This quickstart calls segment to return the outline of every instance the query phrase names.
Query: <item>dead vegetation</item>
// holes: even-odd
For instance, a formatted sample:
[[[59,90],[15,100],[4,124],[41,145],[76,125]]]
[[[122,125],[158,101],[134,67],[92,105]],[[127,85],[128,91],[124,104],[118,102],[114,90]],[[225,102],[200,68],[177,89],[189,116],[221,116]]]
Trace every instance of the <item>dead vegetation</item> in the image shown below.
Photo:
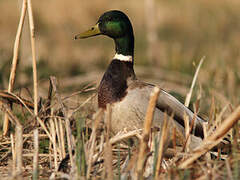
[[[196,140],[194,136],[190,135],[192,124],[185,123],[185,134],[179,134],[178,129],[173,129],[173,134],[169,148],[165,147],[167,128],[160,134],[155,130],[150,128],[154,104],[154,97],[158,96],[158,89],[152,96],[143,129],[127,132],[122,132],[116,135],[111,135],[111,106],[108,106],[107,111],[98,110],[94,107],[95,101],[95,84],[85,82],[94,82],[99,74],[96,69],[92,74],[65,80],[67,85],[76,82],[85,84],[76,93],[72,91],[66,95],[62,94],[60,88],[64,86],[59,86],[55,77],[50,77],[48,83],[44,82],[48,90],[47,97],[37,101],[38,92],[41,87],[37,87],[35,56],[33,19],[31,13],[31,0],[23,0],[22,13],[19,29],[15,44],[11,77],[8,91],[0,91],[0,111],[5,113],[11,123],[10,128],[3,131],[7,136],[0,136],[0,174],[3,179],[24,179],[30,177],[34,179],[57,179],[61,178],[70,179],[201,179],[239,179],[240,175],[239,136],[239,128],[240,110],[237,90],[239,86],[238,81],[239,73],[232,69],[229,62],[226,71],[225,66],[217,66],[224,69],[208,71],[216,67],[208,61],[208,67],[202,68],[199,75],[194,76],[198,78],[197,90],[194,106],[194,112],[198,113],[201,105],[207,103],[205,110],[208,123],[204,125],[205,139],[193,148],[190,143]],[[33,58],[34,88],[33,99],[27,101],[22,94],[12,93],[18,56],[21,29],[27,10],[29,16]],[[192,77],[188,75],[167,70],[159,72],[158,69],[152,69],[151,76],[161,76],[162,80],[169,89],[176,89],[187,97],[186,106],[193,95],[194,82],[189,93],[189,86],[185,84],[185,80],[191,81]],[[168,63],[173,63],[173,70],[179,69],[175,60],[178,57],[184,58],[191,54],[192,47],[188,47],[188,51],[180,57],[182,50],[177,44],[170,50],[174,52],[170,62],[163,62],[165,68]],[[210,89],[212,98],[204,102],[202,95],[202,86],[207,87],[213,86],[211,82],[206,81],[206,79],[216,82],[216,87]],[[156,42],[152,42],[151,48],[157,48],[149,55],[153,59],[152,63],[156,63],[158,49],[160,45]],[[239,59],[239,55],[234,49],[225,51],[226,57]],[[168,59],[168,55],[164,53],[168,46],[162,42],[163,52],[160,59]],[[202,1],[203,6],[208,5],[210,13],[213,4]],[[216,55],[206,56],[213,61],[220,57]],[[168,127],[166,123],[171,123],[171,119],[166,118],[163,126]],[[144,69],[139,68],[139,73],[148,76]],[[232,47],[237,47],[238,42],[234,39]],[[183,23],[187,25],[190,19],[184,19]],[[184,35],[186,28],[176,27],[181,29]],[[213,54],[218,53],[219,49],[215,48]],[[150,80],[159,82],[158,78]],[[233,0],[229,4],[238,3]],[[90,6],[84,3],[85,8]],[[187,6],[184,2],[181,6]],[[219,91],[222,87],[224,91]],[[81,96],[81,100],[76,99]],[[240,63],[236,62],[236,66]]]
[[[86,104],[92,104],[93,95],[75,109],[69,109],[65,105],[64,100],[58,92],[55,78],[51,76],[50,81],[49,95],[44,104],[39,104],[38,121],[34,115],[33,110],[29,109],[22,99],[20,104],[26,107],[31,114],[28,123],[22,123],[9,107],[8,104],[1,100],[0,109],[7,114],[15,130],[11,131],[10,137],[2,137],[0,145],[1,159],[1,173],[5,172],[5,179],[33,177],[42,179],[46,178],[55,179],[61,178],[74,179],[80,178],[103,179],[113,179],[113,177],[136,179],[142,179],[146,178],[155,179],[171,177],[182,179],[184,178],[195,179],[218,178],[231,178],[236,179],[239,177],[238,172],[239,151],[238,142],[238,124],[236,123],[240,117],[240,111],[239,107],[235,109],[231,115],[221,123],[216,120],[222,117],[215,118],[212,123],[206,124],[206,136],[204,140],[193,149],[188,145],[187,141],[194,141],[194,136],[185,135],[186,139],[182,136],[183,144],[175,143],[179,136],[176,131],[171,138],[173,143],[167,150],[164,144],[168,127],[160,135],[150,128],[154,104],[154,99],[159,91],[157,89],[150,103],[143,130],[137,130],[129,132],[123,132],[113,136],[110,133],[111,119],[111,106],[108,106],[107,111],[105,115],[101,109],[95,113],[89,112],[87,114]],[[7,97],[3,97],[11,103],[16,102]],[[129,139],[133,139],[136,143],[131,145]],[[170,120],[165,119],[165,128],[169,122]],[[138,146],[136,142],[140,142],[140,148],[138,151]],[[82,112],[77,117],[76,112]],[[212,105],[212,109],[216,108]]]

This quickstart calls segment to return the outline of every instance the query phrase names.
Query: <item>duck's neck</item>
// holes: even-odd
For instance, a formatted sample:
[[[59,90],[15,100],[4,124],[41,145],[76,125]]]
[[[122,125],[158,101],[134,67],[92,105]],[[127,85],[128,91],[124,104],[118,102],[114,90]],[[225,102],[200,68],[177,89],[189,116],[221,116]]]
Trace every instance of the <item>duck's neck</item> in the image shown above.
[[[120,54],[124,56],[132,56],[132,60],[133,60],[134,52],[134,36],[132,30],[130,30],[124,37],[116,38],[114,40],[115,44],[115,48],[116,54]]]
[[[135,79],[135,74],[133,68],[133,63],[131,62],[123,61],[115,59],[113,59],[103,77],[100,84],[98,91],[98,106],[102,108],[106,108],[106,104],[111,103],[113,103],[121,100],[126,94],[126,90],[128,86],[128,80]]]

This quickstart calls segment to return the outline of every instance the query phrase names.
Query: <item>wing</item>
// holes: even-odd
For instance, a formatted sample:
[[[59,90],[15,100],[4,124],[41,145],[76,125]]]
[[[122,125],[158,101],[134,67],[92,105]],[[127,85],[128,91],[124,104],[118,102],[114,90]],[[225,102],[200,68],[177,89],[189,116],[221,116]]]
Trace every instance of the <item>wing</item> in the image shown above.
[[[168,113],[168,115],[169,115],[173,114],[174,120],[175,120],[184,127],[184,116],[185,114],[189,117],[190,125],[194,119],[195,126],[194,124],[194,129],[193,131],[196,136],[204,138],[203,129],[202,123],[205,122],[203,119],[198,116],[195,117],[194,113],[184,105],[171,95],[166,92],[163,90],[161,90],[158,99],[156,107],[157,106],[160,110],[164,112],[164,111]]]

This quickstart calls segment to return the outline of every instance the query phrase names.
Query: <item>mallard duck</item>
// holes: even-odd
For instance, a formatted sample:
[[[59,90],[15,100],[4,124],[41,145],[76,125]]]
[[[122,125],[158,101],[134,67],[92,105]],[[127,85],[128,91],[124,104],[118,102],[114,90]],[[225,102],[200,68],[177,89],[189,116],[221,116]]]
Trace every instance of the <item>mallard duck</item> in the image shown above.
[[[107,36],[113,39],[115,44],[115,54],[112,60],[103,76],[98,89],[98,107],[105,109],[107,104],[110,103],[112,110],[112,131],[115,133],[125,130],[129,131],[138,128],[142,128],[151,92],[155,86],[138,80],[134,71],[134,32],[130,21],[127,15],[120,11],[116,10],[112,10],[102,14],[96,24],[88,30],[75,36],[75,39],[82,39],[94,36],[103,35]],[[161,128],[165,111],[169,116],[173,115],[174,122],[180,129],[184,129],[184,115],[188,115],[190,125],[194,118],[195,130],[194,134],[199,137],[203,137],[203,130],[202,125],[203,119],[197,116],[194,117],[194,113],[172,96],[162,89],[161,89],[156,106],[154,114],[153,125],[154,126]]]

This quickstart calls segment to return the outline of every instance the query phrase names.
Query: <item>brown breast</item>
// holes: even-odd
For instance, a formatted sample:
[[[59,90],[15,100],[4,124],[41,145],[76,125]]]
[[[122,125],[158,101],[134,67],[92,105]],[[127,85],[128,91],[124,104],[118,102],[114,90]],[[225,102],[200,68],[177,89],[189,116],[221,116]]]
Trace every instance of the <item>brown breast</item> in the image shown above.
[[[98,106],[102,108],[106,108],[106,104],[109,103],[113,103],[119,101],[124,97],[125,97],[127,93],[126,89],[128,88],[127,83],[127,79],[131,78],[135,80],[135,75],[132,62],[127,62],[116,60],[112,60],[112,61],[109,66],[102,79],[100,85],[98,89]]]

